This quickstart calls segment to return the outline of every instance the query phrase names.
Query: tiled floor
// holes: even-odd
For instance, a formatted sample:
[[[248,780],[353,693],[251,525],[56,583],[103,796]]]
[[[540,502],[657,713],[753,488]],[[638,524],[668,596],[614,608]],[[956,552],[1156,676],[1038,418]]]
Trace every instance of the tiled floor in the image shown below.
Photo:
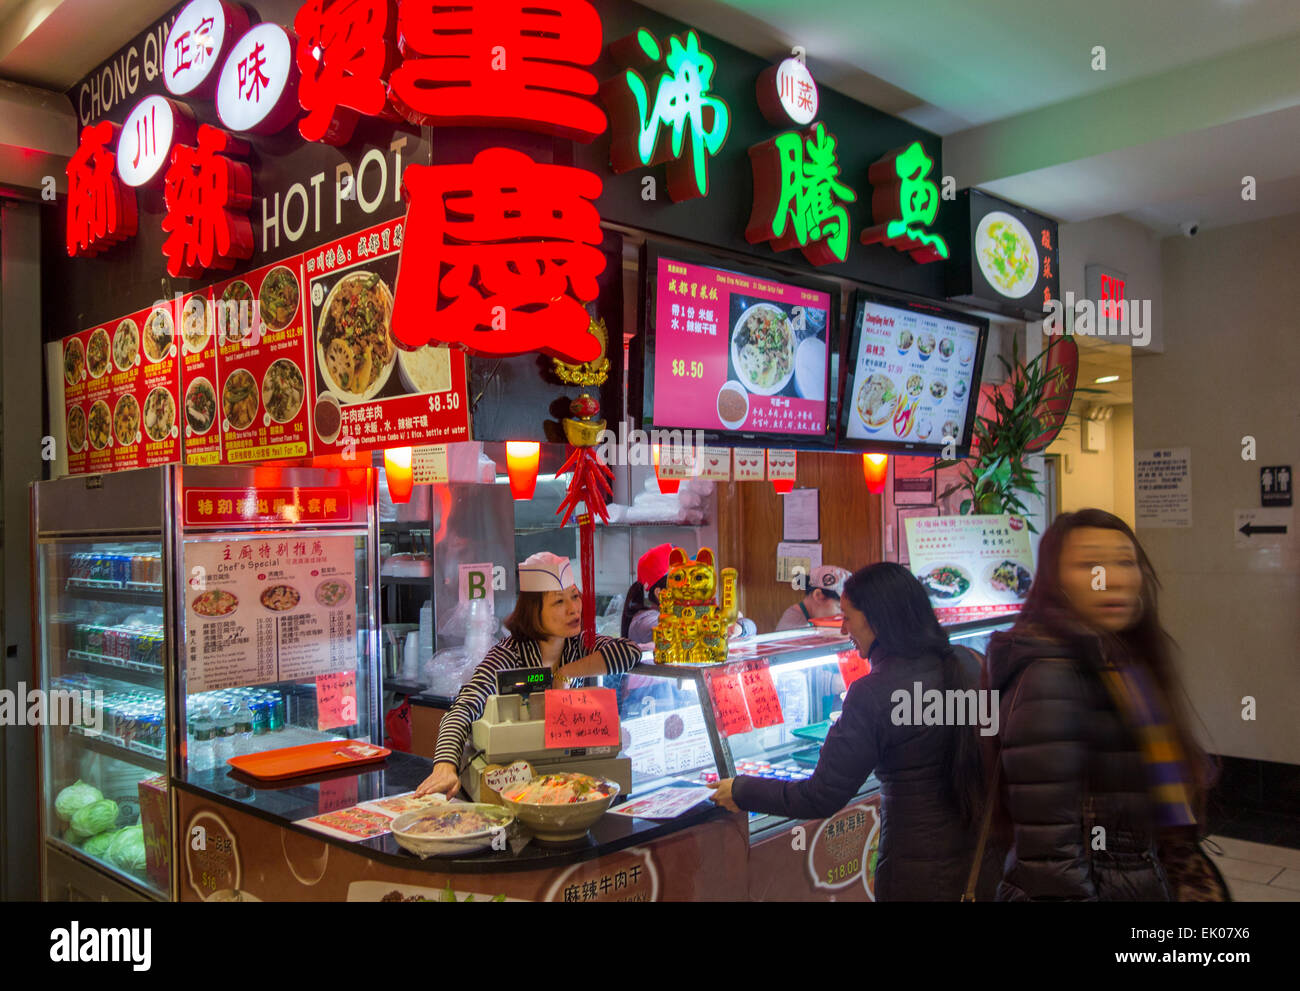
[[[1204,846],[1224,876],[1235,901],[1281,901],[1300,902],[1300,850],[1237,839],[1219,835],[1211,835]],[[1216,852],[1215,847],[1223,852]]]

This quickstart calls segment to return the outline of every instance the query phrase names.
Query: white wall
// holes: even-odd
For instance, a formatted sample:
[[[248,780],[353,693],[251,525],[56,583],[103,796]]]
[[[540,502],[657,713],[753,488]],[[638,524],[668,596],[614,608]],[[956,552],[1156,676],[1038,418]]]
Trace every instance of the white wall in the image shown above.
[[[1234,510],[1259,507],[1259,469],[1261,465],[1300,464],[1300,320],[1294,293],[1300,263],[1299,214],[1203,232],[1196,239],[1170,238],[1161,243],[1166,353],[1139,357],[1133,362],[1135,448],[1190,447],[1193,527],[1137,531],[1163,582],[1162,620],[1180,644],[1188,693],[1206,725],[1210,750],[1227,755],[1300,764],[1300,555],[1295,534],[1284,550],[1234,548]],[[1242,440],[1249,435],[1256,439],[1258,461],[1242,461]],[[1242,720],[1242,696],[1257,699],[1257,721]]]
[[[1063,456],[1060,478],[1062,512],[1071,512],[1086,508],[1100,508],[1119,516],[1132,526],[1134,522],[1133,475],[1133,407],[1127,404],[1113,407],[1112,418],[1101,423],[1104,440],[1104,450],[1096,452],[1083,451],[1081,443],[1083,429],[1077,409],[1089,405],[1085,400],[1072,411],[1063,430],[1047,449],[1047,454],[1068,456],[1069,470]]]
[[[1059,229],[1060,288],[1063,300],[1067,291],[1074,293],[1076,299],[1086,299],[1086,267],[1095,263],[1127,275],[1126,297],[1130,299],[1150,299],[1152,304],[1151,342],[1144,348],[1135,348],[1135,356],[1144,351],[1160,352],[1164,350],[1164,314],[1160,240],[1148,228],[1120,216],[1113,216],[1085,222],[1063,224]],[[1124,337],[1107,337],[1112,342],[1125,341]]]

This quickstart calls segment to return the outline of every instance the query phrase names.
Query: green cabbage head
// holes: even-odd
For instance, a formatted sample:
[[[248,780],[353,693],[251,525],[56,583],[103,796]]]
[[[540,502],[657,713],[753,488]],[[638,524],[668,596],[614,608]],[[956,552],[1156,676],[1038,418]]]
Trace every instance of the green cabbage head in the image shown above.
[[[109,799],[100,799],[79,809],[72,817],[70,827],[72,832],[82,839],[88,838],[112,828],[115,824],[118,812],[118,803]]]
[[[105,857],[111,843],[119,831],[109,830],[93,836],[85,842],[82,848],[87,854],[99,858]]]
[[[55,808],[59,818],[65,822],[70,821],[77,811],[86,806],[103,798],[103,794],[97,788],[78,779],[75,783],[61,790],[56,798]]]
[[[144,871],[146,864],[145,845],[142,826],[136,825],[123,828],[115,834],[108,848],[107,857],[110,863],[124,870],[139,872]]]

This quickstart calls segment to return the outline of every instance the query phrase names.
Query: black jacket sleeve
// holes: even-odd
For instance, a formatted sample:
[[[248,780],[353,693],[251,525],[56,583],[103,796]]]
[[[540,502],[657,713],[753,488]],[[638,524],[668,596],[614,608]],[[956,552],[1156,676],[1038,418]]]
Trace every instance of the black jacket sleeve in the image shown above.
[[[1007,809],[1013,830],[1014,859],[1005,878],[1002,896],[1015,900],[1097,900],[1097,894],[1085,845],[1083,809],[1088,748],[1085,733],[1088,708],[1084,675],[1075,662],[1057,659],[1042,659],[1031,662],[1021,674],[1018,688],[1012,684],[1003,695],[1001,759]]]
[[[741,775],[733,781],[732,796],[738,806],[747,811],[763,812],[798,819],[820,819],[835,814],[851,800],[875,768],[879,756],[881,727],[876,716],[877,710],[868,677],[859,679],[850,687],[841,716],[831,727],[821,750],[817,766],[811,778],[798,782],[787,782]]]

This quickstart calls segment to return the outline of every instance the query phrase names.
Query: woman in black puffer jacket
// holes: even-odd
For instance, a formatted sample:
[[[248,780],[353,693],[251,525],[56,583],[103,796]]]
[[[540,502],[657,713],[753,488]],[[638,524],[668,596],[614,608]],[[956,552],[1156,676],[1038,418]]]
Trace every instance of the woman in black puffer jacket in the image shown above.
[[[932,689],[965,691],[973,702],[981,679],[979,655],[950,645],[917,578],[898,564],[882,563],[863,568],[847,580],[842,598],[845,631],[872,668],[849,688],[841,716],[828,733],[813,776],[795,784],[743,775],[717,783],[714,800],[725,807],[811,820],[829,817],[851,801],[873,770],[882,785],[881,830],[875,885],[878,901],[958,901],[967,882],[984,798],[983,768],[977,708],[966,725],[912,725],[912,697],[918,682],[923,693]],[[999,876],[1000,850],[987,849],[977,890],[981,898],[991,898]]]
[[[1004,809],[1014,831],[997,897],[1001,900],[1167,901],[1177,896],[1161,858],[1167,850],[1195,856],[1195,813],[1208,778],[1206,762],[1171,703],[1181,699],[1171,666],[1169,641],[1156,616],[1156,578],[1132,531],[1118,518],[1097,509],[1059,516],[1040,542],[1038,574],[1014,629],[994,637],[989,650],[989,686],[1001,692],[1001,760]]]

